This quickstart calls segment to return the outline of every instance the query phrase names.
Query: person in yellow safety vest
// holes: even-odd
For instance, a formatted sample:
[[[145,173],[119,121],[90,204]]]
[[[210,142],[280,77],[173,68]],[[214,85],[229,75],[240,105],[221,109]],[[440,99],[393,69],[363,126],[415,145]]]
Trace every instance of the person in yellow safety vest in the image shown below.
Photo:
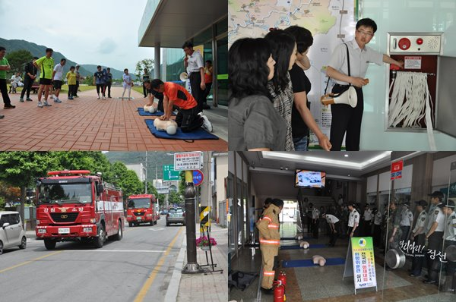
[[[259,231],[260,245],[260,249],[262,254],[263,272],[263,278],[261,286],[262,291],[266,294],[273,295],[273,283],[275,275],[275,271],[273,270],[274,264],[274,257],[277,256],[280,246],[280,239],[278,215],[282,209],[284,204],[283,200],[277,199],[273,199],[269,207],[264,210],[263,215],[256,224]]]

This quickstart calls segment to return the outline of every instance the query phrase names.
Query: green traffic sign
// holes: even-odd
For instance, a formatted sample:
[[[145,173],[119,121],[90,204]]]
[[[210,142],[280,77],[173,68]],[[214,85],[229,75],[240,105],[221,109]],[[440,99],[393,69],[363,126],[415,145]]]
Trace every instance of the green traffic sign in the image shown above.
[[[181,179],[179,178],[180,174],[180,171],[175,171],[174,169],[174,165],[163,165],[163,179],[169,181],[175,181]]]

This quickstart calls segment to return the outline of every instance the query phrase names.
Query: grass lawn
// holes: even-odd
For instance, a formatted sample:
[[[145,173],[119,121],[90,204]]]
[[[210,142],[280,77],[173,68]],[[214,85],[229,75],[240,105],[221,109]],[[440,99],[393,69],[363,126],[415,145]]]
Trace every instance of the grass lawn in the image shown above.
[[[132,87],[133,90],[142,94],[143,94],[143,87],[141,86],[136,86],[136,85]]]

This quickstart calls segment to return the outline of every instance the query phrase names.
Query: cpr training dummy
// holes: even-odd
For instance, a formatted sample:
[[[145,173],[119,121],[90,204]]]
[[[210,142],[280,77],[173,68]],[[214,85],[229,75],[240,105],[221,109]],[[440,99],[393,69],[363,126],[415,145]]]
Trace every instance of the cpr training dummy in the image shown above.
[[[318,255],[314,255],[313,258],[313,262],[315,265],[324,266],[326,262],[326,259],[323,257]]]
[[[309,248],[310,244],[308,242],[304,241],[300,241],[300,247],[305,249]]]
[[[175,135],[177,130],[177,124],[175,121],[171,120],[162,120],[158,118],[157,117],[154,121],[154,125],[157,130],[162,131],[166,131],[168,135]]]
[[[154,113],[157,111],[157,108],[152,105],[148,106],[150,105],[144,105],[144,110],[145,112]]]

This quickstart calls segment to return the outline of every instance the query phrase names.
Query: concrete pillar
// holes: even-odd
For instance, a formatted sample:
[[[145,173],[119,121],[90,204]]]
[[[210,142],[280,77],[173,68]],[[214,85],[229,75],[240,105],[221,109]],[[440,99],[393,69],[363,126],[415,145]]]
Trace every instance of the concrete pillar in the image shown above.
[[[160,47],[160,43],[156,42],[154,48],[154,78],[156,79],[160,79],[161,77],[161,57],[160,52],[161,48]],[[164,80],[163,78],[162,80]]]

